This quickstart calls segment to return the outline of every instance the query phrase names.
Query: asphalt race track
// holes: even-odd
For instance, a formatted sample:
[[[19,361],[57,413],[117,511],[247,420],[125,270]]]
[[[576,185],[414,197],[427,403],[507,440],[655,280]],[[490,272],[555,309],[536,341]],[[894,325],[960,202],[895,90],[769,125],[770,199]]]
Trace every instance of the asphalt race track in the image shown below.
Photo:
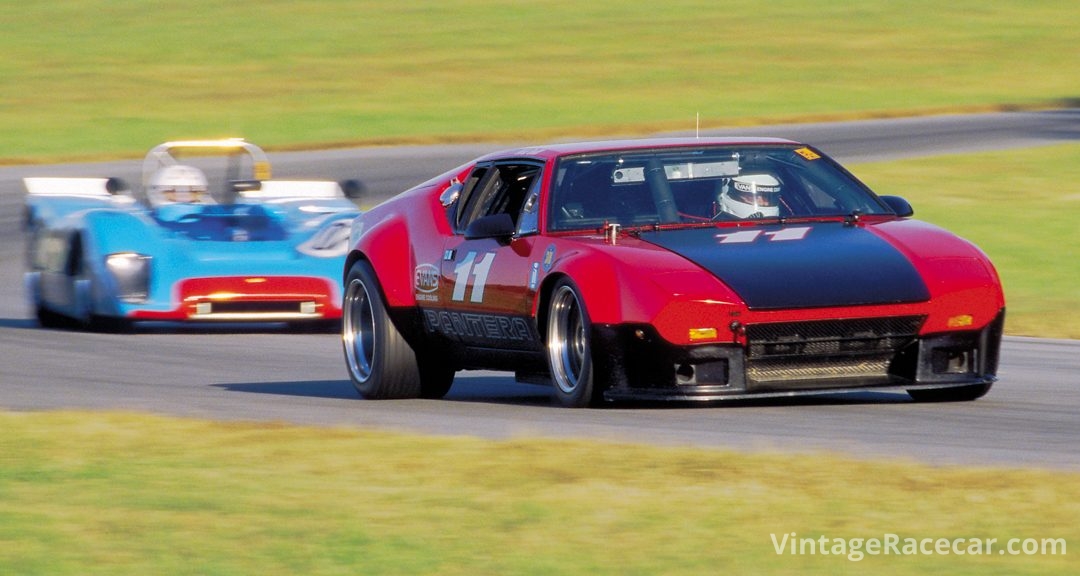
[[[209,328],[169,331],[151,326],[132,334],[103,334],[40,329],[32,318],[22,287],[23,249],[21,227],[24,175],[119,176],[138,182],[139,161],[111,163],[0,168],[0,409],[25,411],[58,409],[129,410],[224,420],[266,420],[325,426],[375,427],[389,430],[496,438],[561,437],[781,452],[838,451],[858,456],[969,464],[1080,470],[1080,341],[1005,338],[999,381],[987,396],[973,403],[913,404],[904,393],[836,394],[793,400],[730,403],[708,406],[622,405],[596,410],[569,410],[558,407],[547,387],[514,383],[505,373],[460,372],[446,400],[365,401],[356,394],[347,378],[338,335],[285,333],[264,329]],[[846,163],[933,154],[1022,147],[1080,140],[1080,110],[1069,110],[743,129],[733,133],[792,137],[814,143]],[[385,148],[271,154],[276,177],[361,178],[374,202],[499,145]]]

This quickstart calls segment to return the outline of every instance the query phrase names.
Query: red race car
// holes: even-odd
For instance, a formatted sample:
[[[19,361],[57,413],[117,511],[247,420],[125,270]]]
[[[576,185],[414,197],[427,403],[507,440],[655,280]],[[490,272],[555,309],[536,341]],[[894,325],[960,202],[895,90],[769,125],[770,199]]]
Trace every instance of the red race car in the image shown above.
[[[489,154],[421,184],[362,214],[353,222],[345,274],[343,347],[350,378],[363,398],[437,398],[447,394],[457,370],[472,369],[512,370],[522,382],[550,382],[561,404],[578,408],[621,399],[708,401],[856,390],[902,389],[919,401],[973,400],[985,394],[995,380],[1005,308],[999,277],[986,255],[968,241],[913,218],[911,205],[899,197],[879,196],[819,149],[789,140],[693,138],[595,142],[522,148]]]

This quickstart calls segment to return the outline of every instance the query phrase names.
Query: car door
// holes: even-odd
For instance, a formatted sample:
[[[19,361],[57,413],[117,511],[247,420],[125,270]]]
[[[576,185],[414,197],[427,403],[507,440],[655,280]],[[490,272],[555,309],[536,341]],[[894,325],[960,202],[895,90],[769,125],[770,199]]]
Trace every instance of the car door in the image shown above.
[[[440,270],[441,276],[439,301],[442,305],[436,330],[468,346],[520,350],[535,350],[539,348],[539,338],[530,314],[543,248],[537,245],[537,216],[542,167],[540,163],[516,161],[478,165],[470,179],[474,184],[463,190],[455,216],[455,234],[445,241]]]

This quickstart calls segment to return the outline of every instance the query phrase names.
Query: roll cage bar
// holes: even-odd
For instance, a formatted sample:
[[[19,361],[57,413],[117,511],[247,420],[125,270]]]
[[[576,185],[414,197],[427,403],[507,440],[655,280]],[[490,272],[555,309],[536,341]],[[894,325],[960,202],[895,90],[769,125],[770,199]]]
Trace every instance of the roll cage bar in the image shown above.
[[[225,156],[229,158],[228,180],[267,180],[271,178],[271,169],[268,157],[259,146],[239,138],[217,140],[189,140],[165,142],[154,147],[147,154],[143,162],[142,183],[145,189],[154,173],[165,166],[181,164],[179,157],[183,152],[195,156]]]

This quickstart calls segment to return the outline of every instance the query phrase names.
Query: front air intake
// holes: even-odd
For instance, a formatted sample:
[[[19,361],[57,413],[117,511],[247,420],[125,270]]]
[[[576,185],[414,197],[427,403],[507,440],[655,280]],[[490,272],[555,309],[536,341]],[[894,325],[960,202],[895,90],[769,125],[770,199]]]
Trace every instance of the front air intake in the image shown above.
[[[915,341],[926,316],[904,316],[898,317],[790,322],[747,325],[746,330],[748,344],[747,363],[748,387],[782,389],[789,385],[800,388],[815,387],[849,387],[855,380],[864,385],[884,384],[890,382],[889,367],[900,350]]]

